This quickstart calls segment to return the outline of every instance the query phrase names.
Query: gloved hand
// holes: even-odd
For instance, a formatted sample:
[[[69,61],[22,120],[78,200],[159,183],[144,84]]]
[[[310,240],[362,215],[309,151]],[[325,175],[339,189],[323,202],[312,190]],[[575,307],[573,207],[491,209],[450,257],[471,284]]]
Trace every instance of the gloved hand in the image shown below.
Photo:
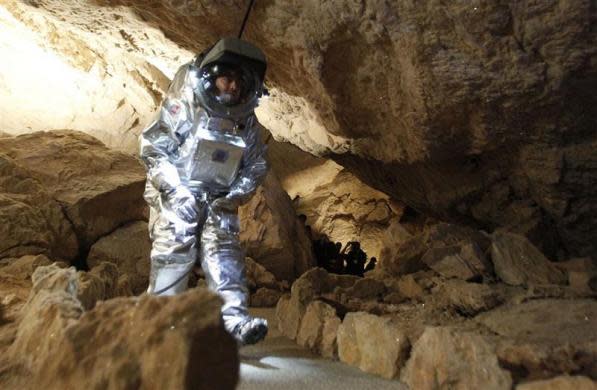
[[[228,198],[229,197],[221,196],[223,197],[218,197],[212,200],[210,204],[211,208],[214,210],[237,211],[236,210],[238,207],[238,203],[236,200]]]
[[[179,218],[188,223],[196,221],[198,214],[197,201],[189,189],[181,185],[180,185],[166,195],[166,200],[168,208],[176,214]]]

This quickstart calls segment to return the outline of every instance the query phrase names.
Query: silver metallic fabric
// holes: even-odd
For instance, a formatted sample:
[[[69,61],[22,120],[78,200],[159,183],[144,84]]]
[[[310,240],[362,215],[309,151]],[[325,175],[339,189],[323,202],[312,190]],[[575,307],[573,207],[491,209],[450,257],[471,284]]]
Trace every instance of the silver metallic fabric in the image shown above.
[[[209,287],[225,300],[222,312],[226,328],[231,331],[240,323],[247,320],[247,290],[245,277],[244,256],[239,240],[238,206],[251,198],[267,172],[266,149],[259,137],[259,125],[254,114],[237,122],[210,117],[202,108],[195,105],[193,90],[198,75],[190,63],[179,68],[160,110],[158,118],[143,131],[140,137],[140,155],[148,171],[145,196],[151,211],[149,227],[152,243],[149,294],[168,288],[159,295],[173,295],[186,290],[189,273],[198,258],[205,273]],[[189,220],[187,212],[180,212],[179,207],[188,208],[188,198],[172,195],[182,193],[181,188],[188,189],[195,199],[196,218]],[[178,280],[173,287],[166,288]]]

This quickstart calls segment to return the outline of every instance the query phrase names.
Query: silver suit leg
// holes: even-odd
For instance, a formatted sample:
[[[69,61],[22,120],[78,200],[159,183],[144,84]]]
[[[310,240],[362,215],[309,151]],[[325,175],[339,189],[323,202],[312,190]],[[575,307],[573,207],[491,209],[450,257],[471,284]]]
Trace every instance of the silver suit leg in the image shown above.
[[[198,222],[186,223],[167,210],[163,209],[159,210],[152,208],[150,216],[150,235],[152,239],[151,262],[151,269],[148,293],[162,295],[174,295],[186,290],[188,282],[188,275],[196,260],[197,254],[196,237]]]
[[[201,236],[201,264],[206,276],[207,282],[210,289],[218,293],[224,300],[222,312],[225,327],[230,333],[240,323],[248,320],[248,292],[245,273],[244,254],[239,241],[239,219],[236,211],[222,210],[214,210],[209,208],[206,221]]]

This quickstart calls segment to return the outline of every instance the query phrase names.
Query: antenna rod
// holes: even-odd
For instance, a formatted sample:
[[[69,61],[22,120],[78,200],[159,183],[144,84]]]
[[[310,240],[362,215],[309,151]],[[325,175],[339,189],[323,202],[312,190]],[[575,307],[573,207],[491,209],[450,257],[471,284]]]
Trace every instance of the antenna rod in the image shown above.
[[[255,0],[251,0],[248,8],[245,14],[243,22],[238,36],[238,39],[241,39],[243,33],[248,19],[250,13]]]

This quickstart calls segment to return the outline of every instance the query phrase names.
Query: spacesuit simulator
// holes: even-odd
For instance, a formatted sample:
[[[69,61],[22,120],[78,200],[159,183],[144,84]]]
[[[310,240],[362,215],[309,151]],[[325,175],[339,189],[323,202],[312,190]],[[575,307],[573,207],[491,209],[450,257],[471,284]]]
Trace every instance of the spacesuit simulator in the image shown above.
[[[156,295],[173,295],[186,290],[190,272],[198,258],[205,275],[209,288],[223,297],[222,315],[225,327],[241,344],[253,344],[264,338],[267,332],[267,321],[249,316],[247,309],[248,292],[245,277],[244,254],[239,241],[238,206],[249,200],[266,175],[265,147],[260,140],[259,127],[254,110],[262,93],[266,64],[264,54],[256,47],[237,38],[226,38],[217,42],[211,49],[180,68],[173,79],[156,120],[143,131],[140,137],[140,155],[147,169],[147,182],[144,196],[150,207],[149,232],[152,240],[151,269],[148,293]]]

